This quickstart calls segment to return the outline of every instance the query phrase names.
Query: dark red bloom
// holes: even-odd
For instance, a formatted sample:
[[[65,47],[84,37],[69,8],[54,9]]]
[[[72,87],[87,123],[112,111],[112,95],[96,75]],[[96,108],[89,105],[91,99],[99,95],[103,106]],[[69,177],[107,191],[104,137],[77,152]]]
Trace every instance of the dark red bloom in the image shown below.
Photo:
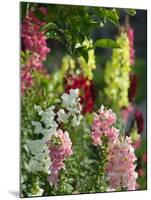
[[[144,129],[144,119],[142,113],[140,111],[136,110],[134,114],[137,125],[138,133],[142,133]]]
[[[94,94],[94,85],[93,81],[91,81],[83,76],[84,75],[67,75],[64,81],[65,85],[65,91],[68,92],[71,88],[74,89],[78,88],[80,91],[80,100],[83,107],[83,111],[82,109],[83,114],[90,112],[92,112],[94,104],[95,95]]]
[[[130,85],[128,93],[129,102],[135,101],[134,100],[134,99],[136,95],[137,90],[138,76],[136,74],[132,73],[131,72],[129,76],[130,80]]]

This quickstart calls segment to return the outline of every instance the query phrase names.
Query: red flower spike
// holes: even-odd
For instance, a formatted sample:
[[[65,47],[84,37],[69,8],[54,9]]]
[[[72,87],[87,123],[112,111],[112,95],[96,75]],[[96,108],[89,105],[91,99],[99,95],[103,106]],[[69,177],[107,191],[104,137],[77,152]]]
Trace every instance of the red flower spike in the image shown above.
[[[142,133],[144,129],[144,119],[142,113],[140,111],[136,110],[134,114],[137,125],[138,133]]]

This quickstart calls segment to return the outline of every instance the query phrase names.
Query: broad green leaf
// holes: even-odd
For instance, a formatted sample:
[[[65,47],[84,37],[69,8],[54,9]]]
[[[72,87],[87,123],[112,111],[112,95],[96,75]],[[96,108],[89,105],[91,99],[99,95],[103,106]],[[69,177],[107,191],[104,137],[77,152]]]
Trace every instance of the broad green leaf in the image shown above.
[[[136,10],[134,9],[124,9],[126,13],[132,16],[134,16],[136,14]]]
[[[107,39],[103,38],[105,39],[100,39],[95,42],[94,45],[95,47],[108,48],[120,48],[119,44],[114,40],[110,39]]]
[[[48,23],[41,27],[40,31],[49,30],[49,29],[53,30],[57,29],[57,25],[55,23],[51,22]]]

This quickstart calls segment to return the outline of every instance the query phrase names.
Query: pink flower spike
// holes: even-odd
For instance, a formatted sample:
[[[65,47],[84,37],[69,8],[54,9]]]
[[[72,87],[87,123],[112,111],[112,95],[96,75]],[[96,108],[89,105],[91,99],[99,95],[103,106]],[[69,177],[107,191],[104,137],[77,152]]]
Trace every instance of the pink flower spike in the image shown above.
[[[57,185],[59,180],[58,175],[59,177],[59,172],[60,170],[65,168],[64,161],[65,160],[72,155],[72,143],[69,137],[69,136],[68,132],[63,132],[60,128],[52,137],[47,143],[49,148],[49,152],[50,158],[52,162],[50,166],[50,175],[48,176],[48,180],[51,185]],[[58,144],[55,144],[54,141],[57,140],[58,142]]]

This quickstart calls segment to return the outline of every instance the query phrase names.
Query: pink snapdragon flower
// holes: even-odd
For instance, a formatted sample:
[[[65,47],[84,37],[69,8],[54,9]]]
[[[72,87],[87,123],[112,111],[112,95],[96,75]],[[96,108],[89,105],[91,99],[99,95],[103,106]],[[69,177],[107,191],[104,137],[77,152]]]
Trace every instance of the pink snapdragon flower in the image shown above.
[[[124,122],[127,123],[129,117],[132,112],[133,114],[134,108],[132,105],[133,104],[129,104],[128,106],[123,108],[121,111],[121,115]]]
[[[119,130],[111,126],[116,122],[116,117],[115,113],[113,113],[111,109],[108,110],[103,107],[105,106],[101,106],[101,107],[98,112],[98,114],[95,113],[94,122],[93,120],[92,128],[92,132],[91,136],[93,141],[93,144],[97,146],[98,145],[102,146],[102,142],[101,137],[104,135],[108,137],[109,142],[115,142],[118,136],[119,132]]]
[[[26,88],[30,88],[33,84],[32,74],[26,69],[23,69],[21,72],[21,93],[23,94],[26,89]]]
[[[135,57],[134,42],[134,31],[130,26],[127,31],[128,38],[129,38],[130,52],[130,64],[133,65],[134,65]]]
[[[48,180],[51,185],[57,185],[59,180],[59,174],[60,170],[65,168],[65,166],[64,162],[67,158],[71,156],[73,152],[72,151],[72,143],[69,136],[68,132],[63,132],[63,131],[59,129],[52,137],[48,143],[48,145],[50,153],[49,152],[50,157],[52,164],[51,162],[50,169],[51,173],[48,177]],[[53,142],[56,141],[57,141],[57,144]]]
[[[46,59],[47,55],[50,51],[51,50],[47,47],[46,40],[47,39],[44,33],[44,31],[40,31],[40,27],[46,24],[45,23],[45,22],[40,21],[38,18],[36,18],[33,12],[29,11],[29,12],[25,18],[24,19],[22,25],[21,34],[24,47],[24,49],[29,51],[30,53],[29,59],[28,60],[26,64],[22,67],[21,78],[21,89],[22,95],[26,89],[30,88],[33,84],[32,76],[32,72],[35,70],[39,70],[38,71],[43,69],[43,63]],[[24,72],[25,71],[27,71],[28,69],[28,72],[25,77]],[[41,12],[45,13],[43,8]],[[28,73],[28,77],[26,77],[27,75]]]
[[[129,137],[126,137],[124,141],[117,140],[115,144],[110,146],[109,155],[109,160],[108,165],[106,169],[106,173],[110,188],[115,189],[121,189],[123,188],[127,190],[135,190],[136,188],[136,184],[137,174],[135,171],[135,167],[136,167],[134,163],[136,161],[136,157],[134,153],[134,150],[131,144],[131,141]]]
[[[22,32],[21,37],[22,35],[24,46],[25,44],[25,49],[30,51],[32,53],[31,60],[31,67],[34,68],[38,68],[43,66],[42,63],[42,62],[46,60],[46,57],[50,50],[47,46],[46,41],[46,36],[44,35],[44,31],[40,31],[40,27],[44,25],[45,23],[36,18],[32,12],[29,12],[27,16],[25,18],[22,25]],[[34,63],[35,59],[37,61],[36,63],[39,62],[39,65],[35,64]]]
[[[141,137],[138,137],[134,143],[132,144],[134,149],[136,149],[140,148],[140,147],[142,143]]]

